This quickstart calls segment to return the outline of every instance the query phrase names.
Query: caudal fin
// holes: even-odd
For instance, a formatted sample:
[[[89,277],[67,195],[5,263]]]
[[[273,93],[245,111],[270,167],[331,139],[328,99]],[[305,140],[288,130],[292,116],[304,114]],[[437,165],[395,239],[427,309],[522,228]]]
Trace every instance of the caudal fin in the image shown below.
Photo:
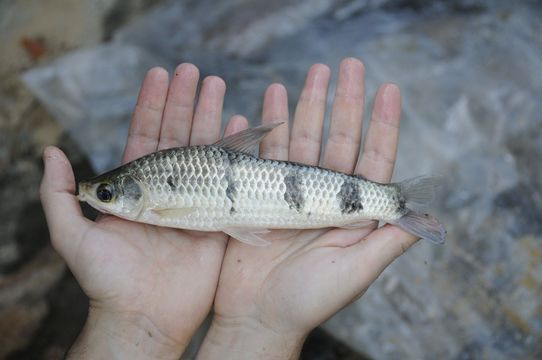
[[[400,191],[401,197],[405,202],[405,207],[410,210],[400,219],[395,223],[408,232],[435,243],[440,244],[445,242],[446,232],[442,224],[435,218],[425,212],[428,206],[436,196],[436,192],[442,180],[442,176],[421,176],[411,179],[409,179],[398,184]]]
[[[432,175],[430,176],[421,176],[406,180],[397,184],[400,189],[400,194],[406,203],[406,207],[414,211],[423,212],[434,199],[436,196],[436,190],[440,187],[442,180],[442,176],[436,175]]]

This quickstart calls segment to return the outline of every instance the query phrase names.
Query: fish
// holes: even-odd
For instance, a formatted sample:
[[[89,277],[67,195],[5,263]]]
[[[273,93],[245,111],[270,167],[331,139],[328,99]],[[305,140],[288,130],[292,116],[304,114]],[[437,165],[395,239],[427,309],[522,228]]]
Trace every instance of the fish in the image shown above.
[[[205,231],[221,231],[247,244],[262,246],[271,244],[263,235],[273,229],[312,229],[333,227],[351,229],[363,227],[375,220],[396,225],[410,233],[438,244],[444,243],[446,233],[442,224],[434,217],[423,211],[434,197],[439,180],[434,176],[421,176],[396,183],[383,184],[359,176],[294,162],[259,158],[253,154],[264,137],[279,124],[274,123],[245,130],[210,145],[200,145],[171,148],[151,153],[91,179],[78,183],[78,198],[101,212],[133,221],[167,227]]]

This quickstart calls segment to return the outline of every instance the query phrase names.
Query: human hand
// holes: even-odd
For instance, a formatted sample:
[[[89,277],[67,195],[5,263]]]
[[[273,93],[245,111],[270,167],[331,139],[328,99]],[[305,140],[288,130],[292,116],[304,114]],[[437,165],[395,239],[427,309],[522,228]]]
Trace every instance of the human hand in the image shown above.
[[[198,356],[205,359],[214,357],[239,359],[244,358],[297,358],[306,334],[361,295],[386,267],[416,241],[415,237],[392,225],[386,225],[378,229],[377,223],[359,229],[327,229],[292,231],[279,230],[265,236],[274,240],[269,247],[254,247],[235,241],[229,241],[222,267],[214,308],[214,319]],[[358,157],[361,140],[364,96],[364,67],[357,59],[348,58],[341,63],[331,118],[329,135],[321,165],[334,170],[362,175],[372,181],[390,182],[396,156],[400,116],[400,90],[394,84],[384,84],[377,92],[370,124],[364,142],[363,153]],[[296,109],[291,136],[286,126],[280,126],[264,139],[260,148],[261,157],[299,162],[311,165],[319,164],[322,133],[330,71],[325,65],[314,65],[309,71]],[[268,87],[263,104],[263,123],[288,121],[287,96],[283,86],[275,84]],[[228,127],[237,131],[247,127],[246,119],[236,118]]]
[[[108,358],[119,356],[123,358],[179,358],[192,335],[211,309],[227,238],[223,233],[206,233],[159,227],[124,220],[114,216],[104,215],[94,222],[84,218],[74,193],[75,187],[74,175],[66,157],[59,149],[51,147],[44,151],[45,171],[41,187],[41,197],[50,231],[52,244],[64,259],[90,300],[89,315],[84,330],[69,354],[75,357]],[[203,82],[198,103],[194,106],[199,73],[195,65],[183,64],[178,67],[170,84],[166,70],[158,68],[150,70],[144,80],[133,117],[123,159],[124,163],[159,149],[182,145],[214,143],[219,138],[225,83],[218,77],[208,77]]]

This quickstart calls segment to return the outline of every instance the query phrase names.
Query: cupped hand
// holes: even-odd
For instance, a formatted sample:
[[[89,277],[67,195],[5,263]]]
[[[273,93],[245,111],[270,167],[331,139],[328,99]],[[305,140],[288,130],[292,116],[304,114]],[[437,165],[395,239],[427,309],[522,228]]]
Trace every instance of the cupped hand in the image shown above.
[[[51,147],[44,151],[45,171],[41,187],[41,197],[51,235],[52,244],[65,260],[81,286],[90,299],[89,320],[72,353],[81,348],[93,349],[106,337],[121,344],[126,350],[156,358],[178,358],[194,332],[210,311],[216,288],[227,239],[223,233],[206,233],[159,227],[123,220],[114,216],[104,215],[94,222],[84,218],[74,193],[75,187],[74,175],[66,157],[59,149]],[[198,69],[190,64],[181,64],[176,70],[170,84],[166,70],[159,68],[150,69],[144,80],[131,124],[123,158],[124,163],[157,150],[177,146],[214,143],[219,137],[225,84],[219,77],[208,77],[203,82],[196,107],[195,100],[199,74]]]
[[[225,254],[215,301],[213,324],[200,352],[200,358],[209,358],[219,354],[221,347],[228,347],[232,358],[295,358],[307,333],[361,295],[387,266],[418,239],[394,226],[386,225],[378,229],[375,223],[359,229],[326,229],[294,231],[275,231],[265,236],[273,241],[269,247],[256,247],[230,240]],[[261,144],[260,153],[262,157],[321,166],[342,172],[359,174],[371,180],[384,183],[390,181],[395,161],[399,130],[401,100],[398,86],[388,83],[380,87],[376,95],[371,119],[361,152],[364,98],[364,65],[356,59],[348,58],[341,62],[331,116],[329,134],[322,159],[320,159],[322,137],[330,70],[324,65],[313,65],[309,71],[296,108],[291,134],[285,125],[276,128]],[[265,95],[263,109],[263,123],[288,122],[287,95],[283,85],[270,85]],[[247,126],[245,119],[238,118],[230,122],[229,129],[241,130]]]

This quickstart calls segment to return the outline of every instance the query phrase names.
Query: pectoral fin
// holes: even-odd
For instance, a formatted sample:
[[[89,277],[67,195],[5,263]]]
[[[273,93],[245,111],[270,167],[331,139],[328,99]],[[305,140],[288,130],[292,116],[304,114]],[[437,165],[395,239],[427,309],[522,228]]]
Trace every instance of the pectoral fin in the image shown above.
[[[227,228],[222,230],[224,232],[234,238],[244,243],[255,246],[267,246],[271,244],[271,242],[262,238],[260,235],[270,232],[266,229],[255,229],[233,228]]]

